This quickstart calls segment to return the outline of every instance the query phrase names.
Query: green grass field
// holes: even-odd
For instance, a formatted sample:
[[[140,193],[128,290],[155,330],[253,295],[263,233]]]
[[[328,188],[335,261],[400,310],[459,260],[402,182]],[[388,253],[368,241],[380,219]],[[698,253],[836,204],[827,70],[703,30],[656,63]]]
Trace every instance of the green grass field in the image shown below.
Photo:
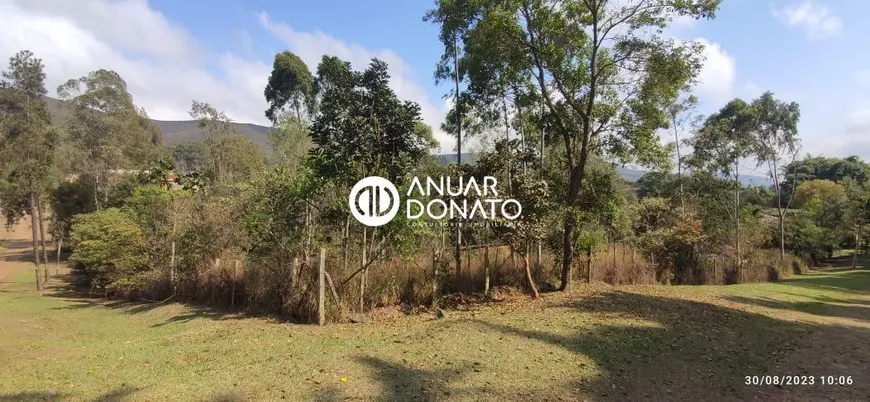
[[[157,306],[87,299],[66,291],[59,283],[41,296],[34,290],[32,270],[21,270],[0,286],[0,400],[336,400],[530,400],[743,399],[798,400],[833,395],[844,400],[862,400],[868,393],[870,354],[870,270],[834,270],[773,283],[731,286],[635,287],[582,286],[568,294],[547,294],[539,301],[515,300],[470,307],[463,311],[450,311],[447,318],[435,321],[430,315],[398,316],[371,324],[315,326],[288,324],[261,318],[247,318],[220,311],[175,304]],[[743,385],[744,376],[765,374],[852,375],[857,383],[849,387],[825,388],[752,387]]]

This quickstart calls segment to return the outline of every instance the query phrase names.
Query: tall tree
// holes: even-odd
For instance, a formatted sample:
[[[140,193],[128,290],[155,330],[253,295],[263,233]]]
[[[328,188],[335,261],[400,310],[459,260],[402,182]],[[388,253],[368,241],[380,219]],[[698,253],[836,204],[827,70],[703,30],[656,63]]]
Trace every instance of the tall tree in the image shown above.
[[[298,56],[291,52],[285,51],[275,55],[273,66],[264,94],[269,106],[265,113],[274,125],[279,122],[283,110],[289,106],[295,114],[298,121],[303,121],[303,111],[307,115],[313,113],[315,105],[314,100],[314,79],[308,67]]]
[[[740,180],[741,167],[746,161],[757,149],[756,142],[755,127],[757,119],[754,111],[745,101],[738,99],[734,99],[717,112],[708,117],[701,128],[690,141],[694,151],[690,163],[694,168],[720,174],[733,179],[733,209],[731,213],[734,227],[734,243],[736,254],[736,265],[742,281],[742,259],[740,239],[740,213],[741,209],[740,196],[741,185]]]
[[[793,102],[788,103],[775,99],[772,93],[768,91],[752,102],[751,106],[754,110],[756,120],[755,125],[756,137],[754,155],[760,164],[767,164],[772,178],[776,197],[780,236],[780,258],[785,258],[785,210],[788,206],[783,204],[782,193],[782,181],[781,170],[787,159],[794,160],[799,149],[799,141],[797,129],[797,124],[800,117],[799,105]]]
[[[696,43],[680,43],[662,37],[661,33],[675,17],[712,18],[721,0],[642,0],[634,2],[621,2],[602,0],[568,0],[556,2],[544,0],[440,0],[425,18],[441,25],[440,38],[445,47],[438,69],[439,74],[446,75],[453,71],[450,61],[454,51],[462,51],[458,71],[464,74],[469,92],[489,100],[505,94],[507,89],[525,94],[533,105],[543,104],[553,123],[548,132],[560,140],[564,149],[564,172],[568,186],[561,203],[564,210],[562,242],[561,290],[569,289],[575,252],[573,240],[577,226],[578,202],[589,158],[598,155],[641,164],[657,164],[666,158],[656,133],[658,129],[667,127],[668,119],[664,110],[695,77],[701,65],[701,46]]]
[[[113,171],[125,169],[146,169],[154,160],[159,159],[162,149],[162,140],[159,130],[149,122],[143,109],[137,108],[125,82],[119,74],[113,71],[100,69],[78,79],[71,79],[58,88],[58,94],[65,102],[71,116],[65,125],[78,162],[73,167],[80,173],[91,179],[94,184],[94,199],[97,209],[106,203],[110,181],[116,176]]]
[[[316,175],[338,187],[348,189],[361,178],[375,175],[384,177],[400,186],[406,175],[426,153],[431,143],[430,131],[421,129],[420,106],[413,102],[401,102],[389,86],[388,64],[374,58],[364,71],[353,71],[349,63],[335,57],[324,56],[317,70],[316,84],[319,108],[310,130],[314,146],[310,152],[311,163]],[[402,227],[395,219],[392,223],[374,230],[369,240],[369,228],[362,226],[362,253],[359,270],[353,275],[360,274],[360,304],[362,309],[369,265],[380,258],[388,247],[397,247],[391,243],[399,238],[395,236]],[[345,210],[348,217],[350,209]]]
[[[35,57],[31,51],[23,50],[11,57],[9,61],[8,69],[0,74],[0,170],[6,183],[3,209],[7,216],[20,216],[16,209],[27,208],[31,217],[32,237],[37,289],[42,291],[42,284],[39,273],[40,263],[38,243],[42,232],[44,249],[44,230],[37,230],[43,226],[40,212],[41,198],[52,178],[54,155],[58,140],[57,132],[50,126],[50,119],[43,96],[46,95],[44,66],[41,59]],[[49,270],[46,265],[46,280]]]
[[[670,105],[667,110],[668,117],[670,121],[670,127],[674,134],[674,147],[676,155],[677,171],[677,176],[679,188],[679,196],[681,209],[685,210],[684,190],[683,181],[683,170],[684,164],[681,146],[683,145],[680,138],[680,134],[686,129],[686,126],[694,123],[693,119],[698,116],[694,115],[695,108],[697,105],[698,99],[694,95],[690,95]]]
[[[188,115],[197,120],[198,125],[205,135],[205,143],[209,161],[208,168],[211,178],[218,183],[225,184],[248,178],[265,167],[266,158],[259,146],[249,139],[236,133],[231,119],[223,112],[217,109],[208,103],[193,101]]]
[[[851,264],[852,268],[856,268],[861,247],[861,239],[867,225],[870,220],[870,189],[867,184],[860,184],[848,178],[844,183],[847,199],[847,208],[844,220],[852,231],[854,246],[854,251]]]

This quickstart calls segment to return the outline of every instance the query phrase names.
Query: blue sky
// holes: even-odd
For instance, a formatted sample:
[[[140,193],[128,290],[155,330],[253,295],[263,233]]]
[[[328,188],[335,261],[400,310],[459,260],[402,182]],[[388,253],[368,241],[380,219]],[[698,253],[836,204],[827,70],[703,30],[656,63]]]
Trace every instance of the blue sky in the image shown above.
[[[374,55],[384,59],[393,67],[393,83],[399,96],[421,103],[427,123],[437,127],[447,106],[441,96],[449,89],[435,86],[431,73],[441,52],[436,26],[421,20],[433,2],[388,0],[370,2],[343,0],[299,1],[255,0],[246,1],[168,0],[90,0],[82,3],[63,0],[0,0],[0,11],[7,23],[0,26],[0,57],[7,58],[20,48],[29,48],[45,60],[50,90],[68,78],[80,76],[96,68],[116,69],[127,81],[136,101],[157,119],[184,119],[191,100],[211,102],[239,121],[265,123],[262,93],[274,53],[286,49],[296,52],[313,68],[323,53],[337,54],[359,67]],[[870,29],[863,19],[870,14],[870,2],[857,0],[828,1],[818,0],[725,0],[714,21],[677,21],[670,33],[683,40],[698,40],[707,45],[707,62],[697,92],[702,101],[700,113],[710,113],[735,96],[749,99],[771,89],[779,98],[802,104],[801,133],[806,153],[846,156],[854,153],[870,159],[870,95],[870,55],[862,44]],[[439,133],[445,152],[453,147],[449,138]]]

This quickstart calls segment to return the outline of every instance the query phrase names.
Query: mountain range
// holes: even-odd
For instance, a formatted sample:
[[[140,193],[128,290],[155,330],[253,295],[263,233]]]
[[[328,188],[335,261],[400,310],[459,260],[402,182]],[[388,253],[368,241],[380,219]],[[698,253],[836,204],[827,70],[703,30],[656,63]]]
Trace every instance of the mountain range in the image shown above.
[[[205,140],[204,134],[198,126],[197,121],[193,120],[172,121],[148,119],[162,131],[164,141],[169,147],[187,141],[201,141]],[[271,127],[248,123],[232,123],[236,133],[248,138],[259,145],[265,150],[269,150],[268,133]],[[61,125],[68,118],[69,114],[63,104],[64,101],[46,96],[46,102],[54,124]],[[622,167],[616,168],[627,181],[634,182],[644,175],[647,171]],[[761,176],[743,175],[740,180],[743,185],[768,185],[768,179]],[[444,164],[456,162],[456,153],[439,154],[440,162]],[[468,153],[462,153],[462,160],[466,162],[474,161],[475,155]]]

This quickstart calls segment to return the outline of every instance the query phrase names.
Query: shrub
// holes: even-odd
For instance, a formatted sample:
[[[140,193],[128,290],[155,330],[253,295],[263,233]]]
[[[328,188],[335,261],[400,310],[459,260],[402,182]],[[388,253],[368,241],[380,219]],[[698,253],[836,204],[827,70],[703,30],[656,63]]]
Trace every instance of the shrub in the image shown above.
[[[126,278],[132,278],[136,273],[146,270],[148,265],[144,258],[145,240],[141,229],[130,214],[115,208],[111,208],[87,214],[78,215],[74,218],[70,236],[74,251],[70,257],[78,266],[91,288],[105,289],[114,282]]]

